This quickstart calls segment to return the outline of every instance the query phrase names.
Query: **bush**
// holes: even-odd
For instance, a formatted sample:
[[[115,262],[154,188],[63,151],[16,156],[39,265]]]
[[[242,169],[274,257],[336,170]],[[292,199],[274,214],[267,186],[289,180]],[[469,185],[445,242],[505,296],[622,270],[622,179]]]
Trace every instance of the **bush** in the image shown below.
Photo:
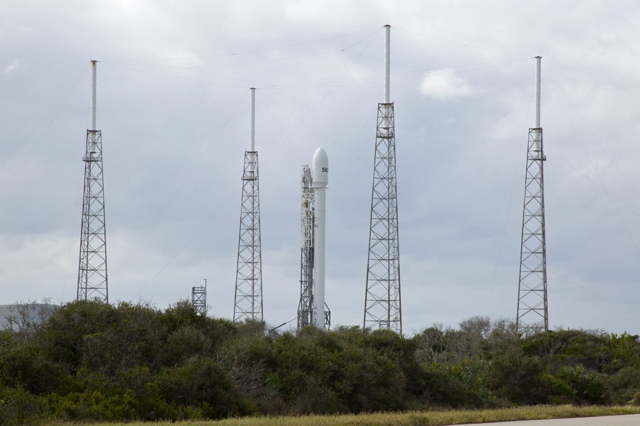
[[[233,323],[227,320],[200,316],[187,301],[181,301],[162,311],[146,304],[121,303],[115,306],[93,300],[68,303],[53,312],[47,322],[19,332],[7,330],[0,333],[0,424],[39,422],[49,418],[81,422],[108,421],[215,419],[253,414],[351,413],[423,409],[431,406],[476,408],[545,403],[564,404],[586,404],[629,403],[640,391],[640,343],[637,336],[580,330],[564,330],[533,334],[520,339],[512,321],[477,317],[461,322],[459,329],[433,326],[408,339],[386,330],[369,331],[354,327],[340,327],[329,333],[310,326],[296,333],[266,336],[264,322]]]
[[[34,396],[20,387],[16,388],[6,387],[0,383],[0,424],[5,426],[37,424],[45,420],[47,413],[47,405],[42,399]]]
[[[551,395],[553,402],[561,404],[594,405],[605,403],[606,399],[605,390],[606,392],[605,376],[596,372],[587,372],[581,365],[574,367],[563,367],[555,376],[547,375],[547,381],[551,389]]]
[[[630,366],[621,369],[614,374],[609,376],[606,378],[607,400],[614,404],[622,405],[627,403],[635,397],[636,393],[640,392],[640,369]]]
[[[545,365],[543,359],[537,356],[528,356],[518,347],[512,347],[494,358],[488,373],[488,384],[498,397],[503,398],[516,404],[529,405],[544,404],[548,402],[549,390],[548,385],[543,376]]]

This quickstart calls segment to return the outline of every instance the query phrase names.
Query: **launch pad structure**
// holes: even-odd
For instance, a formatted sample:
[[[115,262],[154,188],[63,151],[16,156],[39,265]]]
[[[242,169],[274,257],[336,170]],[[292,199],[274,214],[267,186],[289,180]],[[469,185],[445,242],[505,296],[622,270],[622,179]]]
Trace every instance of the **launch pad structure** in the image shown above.
[[[384,25],[384,101],[378,104],[377,113],[363,327],[367,329],[389,329],[402,335],[402,314],[395,128],[395,109],[390,94],[390,25]],[[516,330],[524,334],[549,330],[547,280],[545,218],[543,130],[540,123],[541,56],[536,56],[535,124],[528,133],[516,323]],[[314,154],[312,166],[303,165],[301,179],[301,217],[300,296],[297,313],[297,330],[311,325],[328,330],[331,325],[331,313],[325,301],[325,243],[326,191],[328,183],[328,159],[325,151],[320,147]],[[77,289],[77,300],[99,300],[109,303],[102,133],[96,127],[96,87],[97,61],[91,60],[91,89],[90,120],[86,136],[84,181]],[[233,321],[264,321],[263,308],[259,177],[258,152],[255,147],[255,88],[250,88],[250,148],[244,155]],[[192,303],[200,315],[206,315],[206,279],[205,286],[192,286]]]
[[[331,330],[331,312],[325,300],[325,275],[326,193],[329,169],[327,156],[323,148],[318,148],[314,155],[312,167],[303,164],[301,179],[302,198],[301,207],[301,238],[300,295],[297,317],[297,331],[310,324],[322,329]]]
[[[313,276],[314,210],[315,197],[312,186],[310,166],[306,165],[302,165],[301,182],[302,199],[301,206],[301,254],[300,277],[300,296],[297,317],[297,330],[301,330],[304,327],[312,324],[313,300]]]

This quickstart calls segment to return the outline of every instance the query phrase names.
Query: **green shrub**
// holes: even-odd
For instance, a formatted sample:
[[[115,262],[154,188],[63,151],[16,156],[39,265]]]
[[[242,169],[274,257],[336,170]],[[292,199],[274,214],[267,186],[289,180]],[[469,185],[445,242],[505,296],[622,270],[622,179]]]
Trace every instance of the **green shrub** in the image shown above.
[[[621,369],[614,374],[606,377],[606,384],[608,395],[608,399],[611,403],[621,405],[628,403],[640,390],[640,369],[630,366]]]
[[[47,406],[45,401],[41,398],[35,397],[20,387],[16,388],[6,387],[0,383],[0,425],[6,426],[38,424],[44,421],[47,417]]]
[[[489,369],[487,381],[489,388],[495,392],[496,396],[516,404],[529,405],[544,404],[548,402],[549,392],[548,385],[544,378],[545,364],[544,360],[538,356],[528,356],[519,348],[511,347],[504,352],[495,356]]]

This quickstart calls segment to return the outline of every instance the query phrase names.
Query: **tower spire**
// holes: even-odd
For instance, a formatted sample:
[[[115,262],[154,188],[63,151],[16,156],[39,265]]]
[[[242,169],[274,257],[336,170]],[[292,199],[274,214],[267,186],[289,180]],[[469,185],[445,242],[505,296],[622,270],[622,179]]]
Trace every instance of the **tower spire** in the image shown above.
[[[96,85],[97,61],[91,60],[91,67],[92,75],[89,130],[87,130],[86,145],[86,151],[83,160],[85,164],[81,232],[77,293],[77,300],[87,300],[96,299],[108,302],[108,284],[105,209],[101,131],[96,129]]]
[[[544,182],[544,169],[543,165],[546,158],[543,151],[543,134],[540,121],[541,63],[541,56],[536,56],[535,126],[529,129],[522,228],[517,314],[516,321],[516,331],[527,334],[535,331],[548,330],[548,306],[545,223]]]
[[[255,88],[250,88],[250,151],[245,151],[244,166],[242,181],[242,193],[236,279],[233,321],[240,322],[247,320],[263,321],[262,274],[261,249],[260,214],[259,185],[258,153],[255,149]]]
[[[369,247],[366,284],[364,318],[363,328],[389,329],[402,334],[402,323],[399,244],[397,193],[394,104],[390,99],[390,25],[386,24],[385,29],[384,92],[384,102],[378,104],[375,152],[370,221]]]

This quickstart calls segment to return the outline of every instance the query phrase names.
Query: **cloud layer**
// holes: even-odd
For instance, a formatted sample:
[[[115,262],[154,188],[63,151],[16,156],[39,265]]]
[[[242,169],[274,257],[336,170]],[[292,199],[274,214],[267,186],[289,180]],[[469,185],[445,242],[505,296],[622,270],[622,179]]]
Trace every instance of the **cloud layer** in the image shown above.
[[[554,326],[597,328],[638,333],[640,254],[639,115],[635,106],[639,91],[637,40],[640,36],[640,5],[630,1],[563,3],[544,1],[529,4],[495,0],[481,3],[404,1],[256,1],[184,2],[65,0],[31,6],[11,1],[0,4],[0,53],[6,62],[1,65],[0,136],[0,304],[29,299],[73,300],[76,288],[85,130],[88,124],[90,59],[98,59],[98,125],[103,133],[111,300],[150,300],[162,307],[190,294],[190,288],[208,278],[212,313],[229,318],[232,313],[243,154],[249,143],[249,87],[257,87],[257,145],[260,157],[265,317],[275,325],[295,317],[299,292],[299,165],[309,163],[317,146],[324,146],[332,166],[327,219],[327,298],[336,324],[361,324],[362,317],[377,103],[382,101],[383,24],[392,24],[392,94],[396,115],[404,327],[408,332],[438,322],[451,326],[472,315],[515,317],[527,130],[533,123],[534,55],[543,55],[542,121],[547,159],[545,169],[550,322]]]

